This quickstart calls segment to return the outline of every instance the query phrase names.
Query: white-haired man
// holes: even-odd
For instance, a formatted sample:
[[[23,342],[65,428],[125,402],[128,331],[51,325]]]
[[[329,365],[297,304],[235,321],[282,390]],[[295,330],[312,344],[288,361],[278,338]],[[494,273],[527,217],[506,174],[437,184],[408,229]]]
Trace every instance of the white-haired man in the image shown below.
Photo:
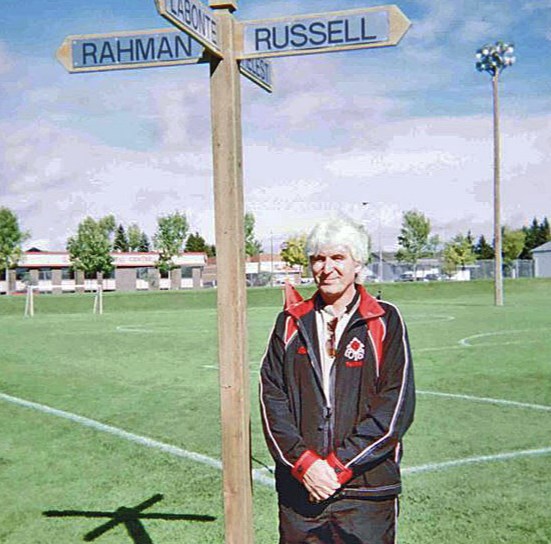
[[[347,220],[340,219],[320,223],[314,227],[307,241],[307,251],[317,290],[312,298],[305,300],[289,286],[286,290],[285,309],[278,317],[262,364],[260,390],[262,418],[267,445],[276,463],[276,483],[279,505],[280,543],[343,543],[388,544],[396,542],[396,523],[401,486],[400,477],[401,439],[412,422],[415,400],[412,365],[406,329],[396,306],[372,298],[358,282],[362,267],[366,260],[367,238],[362,228]]]

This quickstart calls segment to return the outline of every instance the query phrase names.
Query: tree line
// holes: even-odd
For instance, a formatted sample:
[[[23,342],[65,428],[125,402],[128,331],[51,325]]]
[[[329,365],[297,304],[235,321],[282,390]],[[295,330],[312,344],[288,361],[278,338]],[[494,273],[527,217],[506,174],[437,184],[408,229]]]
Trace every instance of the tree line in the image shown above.
[[[109,274],[114,268],[111,252],[147,252],[155,249],[159,255],[157,266],[164,274],[174,268],[173,258],[182,252],[203,252],[210,256],[216,256],[216,246],[207,243],[198,231],[190,232],[190,226],[185,214],[177,211],[157,218],[157,228],[151,240],[136,223],[131,223],[126,229],[122,223],[117,224],[113,214],[97,219],[88,216],[78,225],[76,234],[67,239],[66,249],[69,253],[72,268],[88,275],[99,274]],[[441,258],[444,272],[450,274],[479,260],[494,259],[494,246],[482,234],[475,239],[471,231],[457,234],[444,243],[432,231],[430,219],[423,213],[414,209],[403,213],[396,258],[400,262],[408,264],[415,270],[420,259],[437,256]],[[530,225],[516,230],[506,226],[502,227],[502,254],[504,265],[509,267],[515,259],[532,259],[531,251],[551,240],[549,220],[545,216],[541,221],[534,217]],[[8,208],[0,206],[0,264],[5,271],[7,281],[9,269],[16,267],[21,257],[23,243],[30,238],[30,233],[21,229],[16,214]],[[305,252],[306,235],[292,235],[281,246],[281,257],[287,264],[307,266],[308,262]],[[255,216],[248,211],[244,217],[245,252],[248,257],[262,253],[261,243],[255,237]]]
[[[98,278],[111,273],[114,267],[112,252],[148,252],[154,249],[160,255],[156,266],[161,272],[166,273],[175,268],[173,258],[183,252],[205,252],[209,257],[217,255],[215,246],[208,244],[198,231],[190,232],[190,225],[185,214],[178,211],[157,218],[157,228],[151,240],[143,230],[135,223],[130,224],[126,229],[122,223],[117,224],[113,214],[97,219],[87,217],[79,223],[76,233],[68,238],[66,245],[72,269],[81,271],[90,277],[95,274]],[[0,262],[5,270],[7,282],[10,269],[16,267],[21,257],[23,244],[30,238],[30,232],[21,230],[16,214],[8,208],[0,207]],[[245,252],[250,257],[262,252],[262,245],[255,237],[255,216],[247,211],[244,218]]]
[[[481,234],[476,240],[470,230],[466,233],[459,233],[443,243],[437,235],[433,235],[430,219],[423,213],[414,209],[403,213],[401,226],[397,241],[399,248],[395,255],[397,261],[410,265],[415,273],[419,261],[424,258],[437,257],[441,258],[444,272],[450,274],[479,260],[492,260],[494,256],[494,246]],[[530,226],[519,229],[512,229],[506,226],[502,227],[502,254],[504,265],[509,266],[517,259],[532,259],[532,250],[551,240],[549,220],[545,216],[540,222],[535,217]],[[286,264],[307,266],[308,262],[305,252],[306,235],[301,234],[291,236],[282,244],[281,255]]]

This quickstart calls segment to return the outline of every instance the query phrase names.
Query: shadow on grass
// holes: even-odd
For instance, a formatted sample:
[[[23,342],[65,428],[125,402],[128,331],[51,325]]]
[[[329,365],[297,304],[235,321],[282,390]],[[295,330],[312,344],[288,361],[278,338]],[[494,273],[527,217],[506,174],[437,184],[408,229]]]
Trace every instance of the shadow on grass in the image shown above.
[[[154,544],[147,532],[141,520],[148,519],[156,519],[178,521],[188,521],[209,522],[216,521],[215,517],[207,515],[180,514],[160,513],[144,513],[143,511],[155,504],[163,499],[163,494],[157,494],[134,507],[128,507],[122,506],[112,512],[96,511],[85,511],[73,510],[57,511],[54,510],[42,512],[45,517],[75,517],[98,518],[111,518],[107,522],[99,526],[85,535],[83,540],[87,542],[93,541],[120,524],[124,525],[128,533],[134,544]]]

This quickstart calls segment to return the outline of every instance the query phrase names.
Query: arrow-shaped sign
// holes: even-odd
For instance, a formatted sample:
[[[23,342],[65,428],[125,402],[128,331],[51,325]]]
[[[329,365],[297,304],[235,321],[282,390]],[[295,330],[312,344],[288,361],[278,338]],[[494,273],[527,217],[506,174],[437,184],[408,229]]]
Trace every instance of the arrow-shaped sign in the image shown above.
[[[215,19],[213,11],[198,0],[155,0],[156,6],[159,13],[165,18],[180,29],[191,36],[205,47],[211,53],[221,58],[222,56],[219,46],[217,23]]]
[[[398,7],[394,5],[382,6],[352,10],[245,22],[242,23],[243,43],[240,59],[286,56],[390,46],[396,45],[407,31],[411,23]]]
[[[258,85],[265,90],[270,93],[273,91],[272,68],[270,61],[258,58],[260,59],[245,59],[239,62],[239,67],[240,73]]]
[[[71,73],[167,66],[205,62],[203,47],[188,35],[176,29],[160,29],[158,30],[149,30],[87,35],[72,35],[67,37],[57,51],[56,56],[63,66]]]

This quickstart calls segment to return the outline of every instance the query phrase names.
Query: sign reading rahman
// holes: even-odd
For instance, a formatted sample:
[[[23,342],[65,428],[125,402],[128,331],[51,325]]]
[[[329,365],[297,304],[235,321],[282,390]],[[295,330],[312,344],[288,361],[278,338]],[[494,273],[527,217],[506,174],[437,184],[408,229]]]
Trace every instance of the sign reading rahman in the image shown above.
[[[177,27],[190,35],[205,47],[209,51],[219,57],[223,56],[219,47],[217,24],[212,10],[203,4],[198,0],[155,0],[158,12],[165,18]]]
[[[409,28],[410,22],[395,5],[336,12],[298,16],[276,19],[243,22],[243,49],[238,58],[272,57],[299,54],[315,53],[395,45]]]
[[[188,35],[176,29],[162,29],[102,34],[68,36],[57,51],[57,58],[70,73],[83,72],[165,66],[197,63],[203,61],[203,47]]]

